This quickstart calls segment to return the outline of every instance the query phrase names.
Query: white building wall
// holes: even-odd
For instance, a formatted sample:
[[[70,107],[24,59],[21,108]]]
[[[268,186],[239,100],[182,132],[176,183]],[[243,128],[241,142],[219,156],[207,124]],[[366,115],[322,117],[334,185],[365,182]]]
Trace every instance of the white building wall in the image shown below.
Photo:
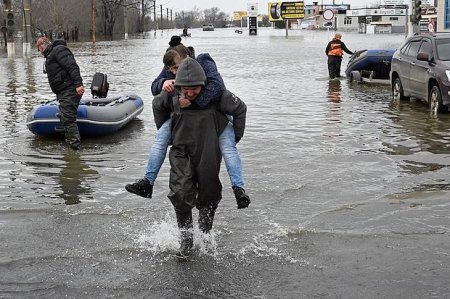
[[[440,32],[448,32],[450,31],[450,27],[446,29],[444,25],[445,23],[445,1],[447,0],[438,0],[437,7],[437,31]]]

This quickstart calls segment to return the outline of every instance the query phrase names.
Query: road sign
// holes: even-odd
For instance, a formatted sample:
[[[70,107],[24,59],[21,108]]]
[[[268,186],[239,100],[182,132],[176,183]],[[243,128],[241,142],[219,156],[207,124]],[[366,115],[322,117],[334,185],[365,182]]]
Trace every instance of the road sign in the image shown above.
[[[429,21],[428,24],[428,28],[429,32],[434,32],[434,23],[431,21]]]
[[[332,20],[334,17],[334,12],[330,9],[328,9],[324,11],[323,14],[323,18],[326,20]]]

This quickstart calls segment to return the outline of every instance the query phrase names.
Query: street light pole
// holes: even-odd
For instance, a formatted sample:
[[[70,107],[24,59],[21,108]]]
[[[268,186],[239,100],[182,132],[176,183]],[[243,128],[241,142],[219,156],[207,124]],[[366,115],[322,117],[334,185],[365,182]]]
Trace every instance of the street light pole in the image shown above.
[[[31,42],[32,38],[31,33],[31,0],[23,0],[23,31],[24,35],[23,42],[23,52],[24,56],[30,56],[31,52]]]
[[[127,0],[125,0],[124,3],[124,31],[125,31],[124,35],[124,39],[127,40],[128,38],[128,7]]]
[[[335,6],[335,0],[333,0],[333,9],[335,13],[334,16],[334,30],[337,31],[337,22],[338,20],[337,15],[337,11],[334,6]]]

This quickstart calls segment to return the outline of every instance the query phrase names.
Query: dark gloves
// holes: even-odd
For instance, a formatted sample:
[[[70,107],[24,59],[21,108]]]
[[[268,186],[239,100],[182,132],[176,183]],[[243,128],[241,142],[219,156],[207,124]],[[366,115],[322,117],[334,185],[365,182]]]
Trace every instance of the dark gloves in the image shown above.
[[[246,194],[244,189],[240,187],[233,187],[233,192],[234,192],[238,208],[239,209],[247,208],[251,202],[249,196]]]
[[[236,145],[239,141],[240,141],[242,137],[237,137],[236,135],[235,140]]]

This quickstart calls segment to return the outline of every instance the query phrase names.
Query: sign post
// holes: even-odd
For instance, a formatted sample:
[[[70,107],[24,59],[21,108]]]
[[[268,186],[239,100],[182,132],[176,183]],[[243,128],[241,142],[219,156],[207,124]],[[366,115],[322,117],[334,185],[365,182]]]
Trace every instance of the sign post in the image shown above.
[[[249,3],[248,6],[248,21],[249,35],[257,35],[257,27],[258,21],[257,23],[258,9],[258,4],[256,3]]]
[[[323,25],[328,28],[327,29],[327,34],[329,38],[329,32],[331,25],[332,27],[332,22],[330,22],[334,17],[334,12],[330,9],[326,9],[323,13],[322,17],[323,15],[324,20],[329,21]]]

